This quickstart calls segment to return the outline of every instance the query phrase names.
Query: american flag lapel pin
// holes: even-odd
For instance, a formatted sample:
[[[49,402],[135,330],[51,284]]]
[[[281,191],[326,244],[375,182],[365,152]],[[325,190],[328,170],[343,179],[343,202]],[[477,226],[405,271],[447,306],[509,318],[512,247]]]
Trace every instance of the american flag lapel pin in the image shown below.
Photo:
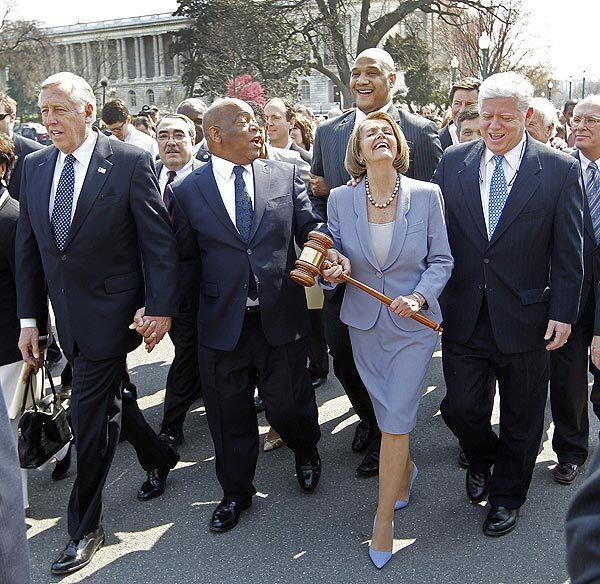
[[[104,174],[106,173],[106,168],[103,167],[99,167],[98,170],[99,173]]]

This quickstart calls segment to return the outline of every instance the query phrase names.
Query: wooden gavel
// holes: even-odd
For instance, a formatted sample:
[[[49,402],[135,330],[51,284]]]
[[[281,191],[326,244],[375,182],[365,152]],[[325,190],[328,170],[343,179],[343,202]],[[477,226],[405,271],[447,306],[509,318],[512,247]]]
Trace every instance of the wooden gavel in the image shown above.
[[[322,270],[331,267],[331,263],[326,259],[328,250],[333,246],[333,241],[328,235],[315,231],[311,231],[300,256],[295,262],[296,268],[290,272],[290,276],[293,281],[306,287],[315,286],[315,278],[320,275]],[[375,289],[343,273],[340,277],[343,281],[356,287],[376,298],[388,306],[392,304],[393,300]],[[410,318],[436,331],[442,332],[442,326],[419,313],[414,313]]]

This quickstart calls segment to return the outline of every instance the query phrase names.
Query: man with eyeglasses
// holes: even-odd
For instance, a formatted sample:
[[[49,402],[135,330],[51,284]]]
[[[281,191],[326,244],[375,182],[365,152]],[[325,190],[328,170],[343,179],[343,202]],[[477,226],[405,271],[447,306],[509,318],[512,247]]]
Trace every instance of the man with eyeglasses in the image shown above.
[[[600,336],[594,338],[594,324],[597,305],[596,297],[600,274],[600,196],[600,95],[591,95],[575,104],[571,124],[576,150],[574,156],[580,161],[581,167],[580,183],[584,191],[584,241],[583,245],[584,277],[577,321],[573,326],[569,342],[564,346],[551,354],[551,372],[550,393],[554,425],[553,447],[558,459],[558,464],[553,470],[553,479],[562,484],[572,484],[578,474],[580,466],[587,460],[589,427],[587,402],[588,396],[588,348],[592,342],[592,358],[595,350],[600,353]],[[600,372],[592,363],[590,370],[594,377],[591,396],[594,412],[600,418]]]
[[[102,110],[101,119],[106,125],[113,137],[127,143],[131,144],[149,152],[154,160],[158,157],[158,146],[156,140],[150,136],[136,129],[133,125],[131,116],[124,102],[119,99],[107,101]]]
[[[201,389],[198,365],[198,353],[197,327],[194,309],[198,291],[186,288],[180,302],[178,316],[172,319],[172,326],[169,333],[175,349],[175,355],[167,377],[163,418],[159,435],[175,449],[183,442],[183,426],[187,412],[194,401],[201,396]],[[171,216],[173,202],[168,198],[172,191],[166,187],[175,181],[179,182],[204,163],[193,157],[193,146],[196,135],[195,125],[187,116],[180,114],[168,114],[161,119],[156,129],[160,159],[156,166],[160,189],[166,207]],[[164,488],[162,477],[152,470],[154,476],[149,476],[149,481],[155,484],[159,490]]]
[[[30,153],[43,148],[43,146],[37,142],[14,133],[14,127],[16,119],[17,102],[6,94],[0,94],[0,132],[12,140],[14,145],[14,153],[16,157],[16,162],[14,167],[8,171],[7,182],[7,187],[10,195],[14,200],[19,200],[20,192],[20,185],[24,158]]]

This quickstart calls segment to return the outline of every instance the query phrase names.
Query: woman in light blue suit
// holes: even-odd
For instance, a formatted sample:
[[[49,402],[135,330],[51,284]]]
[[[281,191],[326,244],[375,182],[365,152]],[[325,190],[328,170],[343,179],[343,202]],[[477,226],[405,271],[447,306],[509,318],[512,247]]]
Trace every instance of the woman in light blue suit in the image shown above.
[[[345,165],[351,176],[361,179],[356,186],[342,186],[331,191],[328,202],[328,227],[334,240],[334,247],[349,260],[353,277],[395,299],[389,309],[376,299],[351,286],[346,287],[340,319],[348,325],[357,368],[370,395],[381,431],[379,500],[369,552],[373,563],[380,569],[392,556],[394,511],[407,506],[412,484],[419,473],[409,454],[409,434],[415,427],[418,404],[422,395],[422,385],[437,339],[437,333],[407,317],[420,310],[433,321],[440,322],[442,318],[438,298],[450,276],[453,263],[447,237],[441,192],[438,186],[402,176],[408,167],[409,155],[407,143],[399,128],[387,114],[375,111],[357,126],[348,144]],[[323,273],[327,281],[337,284],[343,266],[338,265]]]

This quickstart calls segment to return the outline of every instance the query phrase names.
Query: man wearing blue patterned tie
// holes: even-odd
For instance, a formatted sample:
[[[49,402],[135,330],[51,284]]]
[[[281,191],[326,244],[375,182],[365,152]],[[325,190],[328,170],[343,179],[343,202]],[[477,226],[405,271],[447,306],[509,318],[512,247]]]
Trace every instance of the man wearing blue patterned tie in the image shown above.
[[[575,479],[581,465],[587,460],[589,427],[588,408],[588,350],[594,334],[595,314],[598,310],[597,290],[600,279],[600,173],[598,167],[600,163],[600,95],[590,95],[575,105],[571,126],[577,150],[574,155],[581,163],[581,182],[584,192],[584,278],[578,316],[567,345],[551,354],[550,397],[554,424],[553,447],[558,459],[558,464],[553,470],[553,479],[562,484],[571,484]],[[600,417],[600,371],[593,365],[590,369],[594,376],[591,398],[596,416]],[[598,342],[598,338],[592,346],[593,352]]]
[[[92,130],[96,105],[95,95],[85,80],[70,73],[58,73],[43,82],[39,100],[42,118],[55,145],[27,156],[24,165],[21,186],[21,210],[17,228],[16,247],[18,312],[22,322],[19,344],[24,360],[35,366],[40,366],[37,323],[46,312],[48,295],[55,311],[60,344],[74,367],[70,409],[77,454],[77,475],[69,501],[68,526],[70,541],[51,569],[54,574],[72,573],[88,564],[105,539],[102,524],[102,492],[116,447],[123,416],[125,432],[145,470],[157,470],[163,481],[179,456],[150,429],[134,401],[122,400],[122,384],[126,369],[126,353],[141,343],[141,337],[129,327],[135,313],[138,326],[150,326],[146,340],[149,351],[166,334],[176,307],[177,257],[175,240],[158,189],[151,156],[145,151],[110,139]],[[145,306],[145,317],[140,309]]]
[[[576,319],[583,275],[582,249],[583,197],[579,181],[579,162],[526,136],[525,127],[534,110],[529,106],[534,91],[529,81],[516,73],[499,73],[482,82],[479,97],[481,139],[447,149],[433,178],[441,186],[446,204],[449,238],[455,268],[440,300],[444,317],[442,356],[447,392],[441,406],[442,418],[458,439],[470,464],[466,477],[467,498],[476,504],[488,497],[491,508],[483,524],[484,534],[498,537],[511,531],[517,523],[518,510],[525,502],[542,434],[548,378],[548,352],[564,346]],[[497,378],[500,395],[500,432],[497,436],[490,425],[495,390],[488,379]]]

